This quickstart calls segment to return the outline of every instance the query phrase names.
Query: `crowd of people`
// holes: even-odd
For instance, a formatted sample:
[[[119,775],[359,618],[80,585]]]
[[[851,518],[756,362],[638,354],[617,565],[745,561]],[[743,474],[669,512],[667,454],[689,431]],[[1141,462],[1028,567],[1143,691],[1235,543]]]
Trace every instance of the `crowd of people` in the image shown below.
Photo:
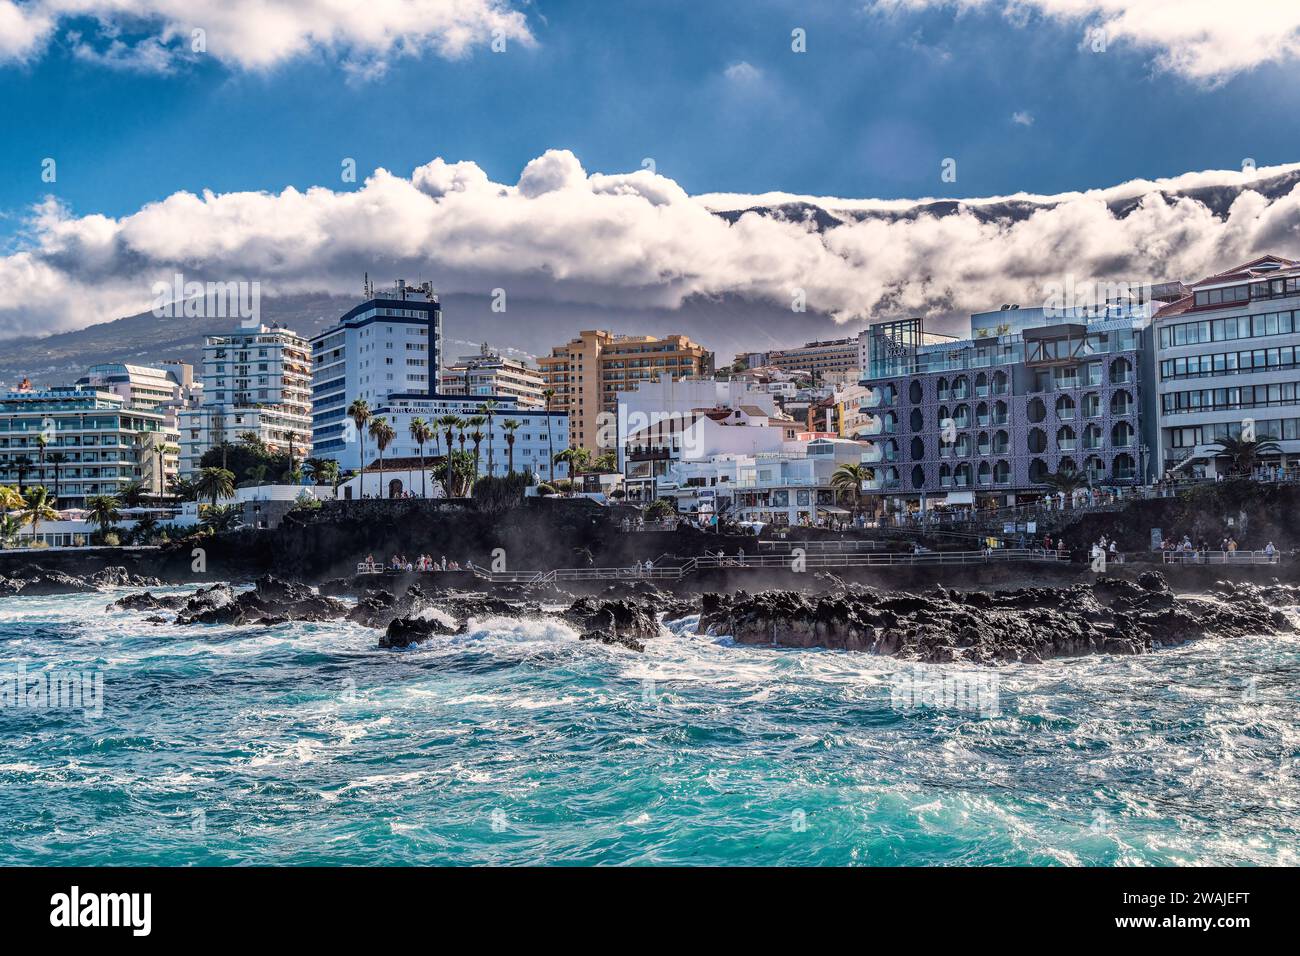
[[[445,555],[436,560],[430,555],[421,554],[414,560],[399,554],[394,554],[384,568],[391,572],[436,572],[474,570],[473,562],[467,559],[463,564],[457,561],[448,561]],[[373,555],[368,555],[363,566],[377,569],[381,567],[375,560]]]
[[[1163,552],[1183,556],[1190,560],[1206,560],[1207,555],[1215,553],[1209,542],[1202,540],[1195,542],[1185,534],[1181,541],[1165,540],[1160,547]],[[1217,552],[1226,555],[1229,560],[1240,551],[1240,547],[1235,537],[1228,536],[1221,539]],[[1280,554],[1271,539],[1260,552],[1271,560],[1276,560]]]

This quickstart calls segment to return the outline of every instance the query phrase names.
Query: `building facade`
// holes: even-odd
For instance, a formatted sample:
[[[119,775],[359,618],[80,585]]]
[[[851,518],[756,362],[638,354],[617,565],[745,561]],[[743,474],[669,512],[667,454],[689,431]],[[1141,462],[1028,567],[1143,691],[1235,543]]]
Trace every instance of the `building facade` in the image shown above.
[[[477,355],[463,356],[441,372],[440,393],[450,396],[490,398],[504,396],[512,399],[519,408],[544,409],[545,402],[542,393],[545,386],[541,373],[523,361],[506,357],[493,350],[485,343]]]
[[[252,432],[274,453],[286,453],[292,445],[295,456],[304,457],[311,453],[311,360],[307,341],[293,331],[277,327],[261,326],[206,338],[203,351],[201,405],[180,411],[180,472],[187,476],[199,471],[202,455],[225,442],[235,443],[243,433]]]
[[[393,288],[376,294],[367,286],[367,299],[342,316],[337,324],[311,338],[312,372],[312,435],[314,455],[339,461],[344,470],[361,468],[359,443],[349,440],[352,434],[346,412],[353,400],[363,399],[374,409],[385,404],[391,395],[435,395],[441,366],[442,316],[440,301],[429,282],[413,288],[400,279]]]
[[[167,437],[163,414],[131,406],[119,395],[90,386],[73,385],[11,391],[0,400],[0,484],[27,487],[44,485],[57,495],[60,507],[83,507],[90,496],[117,495],[134,482],[142,482],[147,489],[157,488],[159,461]]]
[[[866,489],[907,502],[929,502],[1013,504],[1017,496],[1048,491],[1048,475],[1075,472],[1093,486],[1132,485],[1154,473],[1155,406],[1148,304],[1050,312],[1043,309],[1008,309],[972,316],[971,338],[927,343],[921,319],[880,324],[873,338],[863,408],[872,415],[869,427],[854,429],[870,446],[861,460],[876,472]]]
[[[480,474],[504,475],[509,469],[512,436],[514,469],[550,477],[549,447],[558,452],[568,445],[569,422],[562,410],[549,414],[541,407],[540,376],[526,387],[503,393],[486,392],[482,384],[516,385],[522,382],[513,362],[486,351],[473,358],[482,378],[470,380],[470,394],[446,394],[441,390],[442,312],[438,297],[428,282],[415,289],[399,281],[394,289],[374,294],[344,315],[337,324],[312,338],[314,455],[338,461],[342,470],[354,472],[377,463],[378,451],[368,434],[360,434],[346,412],[356,398],[367,401],[372,418],[384,418],[396,435],[384,453],[386,458],[418,458],[420,450],[410,435],[411,423],[419,417],[438,433],[423,451],[430,458],[445,453],[445,428],[437,424],[444,417],[470,418],[481,414],[486,402],[496,403],[490,429],[486,421],[480,428]],[[472,429],[467,426],[464,446],[460,441],[461,429],[454,429],[453,446],[473,452]],[[555,478],[568,474],[564,465],[554,465]],[[520,424],[513,431],[505,426],[511,420]],[[515,393],[536,387],[536,395]]]
[[[682,334],[664,337],[615,335],[603,329],[586,331],[537,361],[547,388],[556,391],[551,407],[566,414],[569,422],[568,446],[585,448],[595,453],[614,449],[617,444],[616,416],[618,393],[665,374],[675,378],[709,377],[714,371],[714,355]]]
[[[1185,477],[1214,476],[1220,466],[1215,457],[1219,439],[1249,437],[1276,439],[1288,460],[1300,455],[1300,292],[1300,262],[1267,255],[1192,285],[1190,294],[1161,310],[1154,319],[1159,410],[1159,473]],[[1265,457],[1279,462],[1279,455]]]

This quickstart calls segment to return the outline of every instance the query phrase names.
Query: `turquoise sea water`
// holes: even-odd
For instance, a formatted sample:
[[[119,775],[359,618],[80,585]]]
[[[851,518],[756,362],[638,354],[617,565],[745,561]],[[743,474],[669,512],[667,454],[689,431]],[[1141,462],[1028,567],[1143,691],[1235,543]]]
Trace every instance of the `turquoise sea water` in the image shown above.
[[[104,609],[120,593],[0,599],[0,674],[97,669],[104,678],[103,711],[0,707],[0,864],[1103,864],[1290,864],[1300,845],[1300,638],[1204,642],[1139,658],[1098,657],[998,669],[996,713],[901,705],[891,687],[917,675],[909,664],[857,654],[739,647],[671,623],[643,655],[579,641],[558,622],[482,620],[467,635],[404,651],[377,650],[378,632],[348,624],[183,628],[149,625],[140,613]],[[958,678],[969,670],[926,669],[924,679]]]

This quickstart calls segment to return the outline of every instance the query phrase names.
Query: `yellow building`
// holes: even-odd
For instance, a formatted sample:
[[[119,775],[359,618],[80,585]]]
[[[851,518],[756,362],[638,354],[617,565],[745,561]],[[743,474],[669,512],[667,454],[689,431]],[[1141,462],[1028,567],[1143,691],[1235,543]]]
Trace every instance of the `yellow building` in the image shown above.
[[[674,378],[696,378],[711,375],[714,367],[714,355],[682,334],[663,337],[617,335],[605,330],[587,330],[564,345],[553,348],[550,355],[538,358],[539,369],[546,386],[556,391],[550,408],[569,415],[569,446],[586,448],[594,453],[615,448],[617,441],[617,392],[635,388],[640,382],[654,380],[666,372]]]

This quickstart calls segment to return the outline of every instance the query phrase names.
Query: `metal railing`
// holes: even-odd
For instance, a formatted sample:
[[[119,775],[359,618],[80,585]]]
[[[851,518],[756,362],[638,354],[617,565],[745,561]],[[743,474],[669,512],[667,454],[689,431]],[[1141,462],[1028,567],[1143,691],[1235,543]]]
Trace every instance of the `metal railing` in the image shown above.
[[[470,568],[477,576],[492,583],[542,585],[566,581],[670,580],[679,581],[702,570],[721,570],[792,569],[797,558],[786,554],[767,553],[752,555],[713,554],[689,558],[674,566],[582,568],[554,569],[547,571],[490,572],[476,567]],[[977,551],[901,553],[816,553],[799,556],[798,561],[800,570],[844,568],[987,564],[1012,562],[1059,563],[1069,561],[1066,551],[1023,548],[1004,548]]]
[[[1172,550],[1163,552],[1163,561],[1167,564],[1248,564],[1280,564],[1281,556],[1276,551],[1270,554],[1265,551],[1182,551]]]

